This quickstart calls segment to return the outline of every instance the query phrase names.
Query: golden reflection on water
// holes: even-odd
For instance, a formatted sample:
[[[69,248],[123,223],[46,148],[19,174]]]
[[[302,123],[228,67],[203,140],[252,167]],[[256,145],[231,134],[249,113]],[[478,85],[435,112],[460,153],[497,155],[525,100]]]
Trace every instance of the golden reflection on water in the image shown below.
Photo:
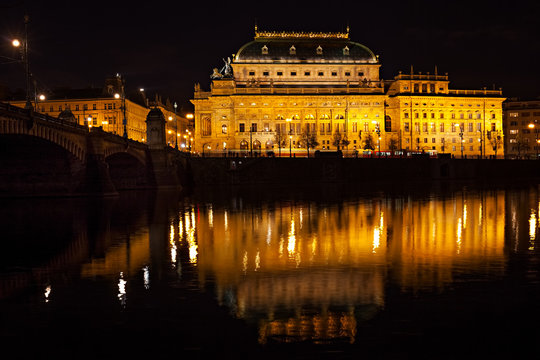
[[[448,198],[385,197],[329,204],[280,202],[224,207],[203,204],[184,206],[164,230],[167,246],[166,256],[181,277],[182,263],[197,267],[200,285],[209,280],[215,282],[217,301],[229,307],[234,316],[258,323],[260,342],[275,341],[339,341],[354,342],[358,320],[373,317],[385,306],[385,289],[390,283],[405,292],[440,291],[453,282],[462,269],[487,272],[491,275],[504,272],[505,213],[511,212],[509,224],[518,224],[514,208],[507,209],[504,190],[475,194],[461,193]],[[143,269],[145,289],[150,285],[149,268],[150,240],[148,232],[140,231],[129,236],[129,247],[124,243],[110,247],[102,259],[94,259],[83,267],[83,276],[114,274],[118,283],[118,299],[125,305],[127,297],[125,275]],[[529,221],[529,246],[534,246],[538,223],[537,213],[531,209]]]

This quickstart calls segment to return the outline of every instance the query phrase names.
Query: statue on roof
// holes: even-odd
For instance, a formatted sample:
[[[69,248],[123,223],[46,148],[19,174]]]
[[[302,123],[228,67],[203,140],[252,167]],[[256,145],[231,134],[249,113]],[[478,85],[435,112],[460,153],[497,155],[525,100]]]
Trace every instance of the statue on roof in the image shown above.
[[[223,77],[223,76],[216,67],[215,69],[214,67],[213,72],[210,77],[210,78],[214,80],[215,79],[222,79]]]
[[[222,76],[226,78],[231,78],[233,77],[233,73],[231,65],[231,60],[229,56],[227,59],[228,60],[223,59],[224,63],[224,65],[220,72],[224,75]]]

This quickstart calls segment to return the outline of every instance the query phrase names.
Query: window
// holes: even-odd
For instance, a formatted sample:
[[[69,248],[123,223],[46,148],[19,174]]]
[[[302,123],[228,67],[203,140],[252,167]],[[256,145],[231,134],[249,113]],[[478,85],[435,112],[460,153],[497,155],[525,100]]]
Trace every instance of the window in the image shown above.
[[[481,119],[481,114],[479,113],[476,114],[476,119],[480,119],[479,120]]]
[[[292,55],[296,55],[296,49],[294,45],[292,45],[289,50],[289,54]]]
[[[58,111],[62,112],[60,111],[62,111],[62,107],[60,104]]]
[[[278,71],[277,74],[277,76],[282,76],[283,74],[283,72],[282,71]]]
[[[250,71],[249,74],[249,76],[255,76],[255,72],[254,71]]]
[[[264,55],[268,54],[268,47],[265,45],[264,45],[261,50],[261,53]]]
[[[481,123],[477,123],[477,131],[481,132],[482,130],[482,124]]]
[[[430,84],[430,92],[434,93],[435,91],[435,84]]]
[[[431,141],[432,139],[432,143],[436,143],[436,138],[432,138]]]
[[[268,71],[264,71],[263,74],[263,76],[269,76],[269,72]]]
[[[522,112],[521,115],[521,117],[529,117],[530,116],[530,112]]]
[[[444,123],[440,123],[440,132],[444,132],[445,130],[445,128]]]
[[[422,130],[423,132],[427,132],[428,130],[428,125],[427,123],[423,123],[422,126]]]
[[[354,122],[352,124],[352,132],[357,132],[357,124],[358,123]]]
[[[88,105],[86,104],[83,105],[83,110],[88,110]],[[51,110],[52,112],[52,107]]]
[[[296,76],[297,75],[296,71],[291,71],[290,75],[292,76]]]
[[[418,122],[415,122],[414,127],[414,131],[416,132],[420,132],[420,126]]]
[[[304,76],[310,76],[310,71],[305,71],[304,74]]]
[[[414,84],[414,92],[419,92],[419,85],[418,84]]]
[[[468,123],[468,130],[469,132],[473,132],[474,130],[474,124],[472,123]]]
[[[78,111],[79,109],[79,105],[77,105],[79,104],[75,105],[75,110]]]
[[[244,123],[240,123],[239,126],[239,132],[245,132],[245,125]]]
[[[318,72],[318,76],[324,76],[324,72],[320,71]]]
[[[334,71],[330,74],[333,76],[337,76],[337,72]]]
[[[407,113],[404,113],[404,118],[409,118],[409,113],[405,112]]]
[[[251,131],[253,132],[257,132],[257,123],[252,123],[251,126]]]
[[[492,119],[496,119],[496,115],[494,114],[492,114],[491,117]]]
[[[518,113],[509,113],[509,116],[512,117],[518,117]]]
[[[343,55],[348,56],[350,51],[348,47],[346,45],[344,49],[343,47]]]
[[[422,116],[424,119],[427,118],[427,113],[423,113],[423,116]]]
[[[222,127],[222,134],[227,134],[227,125],[223,124]]]
[[[464,114],[462,113],[458,114],[461,116],[458,118],[463,119],[464,119]]]
[[[323,54],[323,50],[321,46],[319,45],[316,50],[317,55],[321,55]]]
[[[201,121],[202,123],[202,130],[201,132],[202,136],[210,136],[211,134],[211,117],[207,115],[204,115]]]
[[[364,76],[364,72],[363,71],[359,71],[361,72],[358,72],[358,76],[360,77]]]
[[[439,118],[442,119],[444,119],[444,113],[440,113],[440,114]]]
[[[96,110],[97,108],[96,104],[93,104],[93,110]]]
[[[351,73],[347,71],[346,73],[345,71],[345,76],[349,77],[351,74]]]
[[[422,92],[427,92],[427,84],[422,84]]]
[[[264,123],[263,126],[265,132],[266,132],[270,131],[269,124],[270,123]]]
[[[409,132],[409,124],[410,123],[406,122],[404,124],[404,130],[405,132]]]

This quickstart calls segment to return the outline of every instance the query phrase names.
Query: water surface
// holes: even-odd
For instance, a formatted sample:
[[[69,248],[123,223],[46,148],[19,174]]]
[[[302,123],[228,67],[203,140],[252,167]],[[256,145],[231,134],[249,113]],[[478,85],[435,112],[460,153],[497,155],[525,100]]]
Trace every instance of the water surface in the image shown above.
[[[85,358],[198,356],[206,353],[236,357],[286,358],[458,358],[466,354],[484,357],[515,356],[539,352],[536,348],[540,317],[539,256],[537,238],[540,206],[537,185],[479,187],[471,184],[357,189],[327,187],[294,189],[203,189],[193,194],[136,192],[109,199],[6,199],[1,211],[2,245],[0,268],[1,342],[18,352],[20,358],[54,357]]]

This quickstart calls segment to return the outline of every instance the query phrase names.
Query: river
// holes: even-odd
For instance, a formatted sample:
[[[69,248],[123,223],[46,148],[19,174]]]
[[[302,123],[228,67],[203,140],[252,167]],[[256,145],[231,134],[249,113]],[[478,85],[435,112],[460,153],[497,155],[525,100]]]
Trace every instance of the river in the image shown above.
[[[508,186],[463,184],[420,184],[386,187],[364,184],[360,188],[327,186],[286,188],[207,188],[188,194],[173,192],[127,192],[112,198],[44,198],[2,199],[0,269],[1,338],[6,352],[11,349],[18,358],[164,358],[208,355],[249,358],[373,358],[382,359],[407,358],[452,359],[460,357],[518,357],[539,352],[536,342],[540,333],[540,254],[538,240],[540,206],[538,184]]]

